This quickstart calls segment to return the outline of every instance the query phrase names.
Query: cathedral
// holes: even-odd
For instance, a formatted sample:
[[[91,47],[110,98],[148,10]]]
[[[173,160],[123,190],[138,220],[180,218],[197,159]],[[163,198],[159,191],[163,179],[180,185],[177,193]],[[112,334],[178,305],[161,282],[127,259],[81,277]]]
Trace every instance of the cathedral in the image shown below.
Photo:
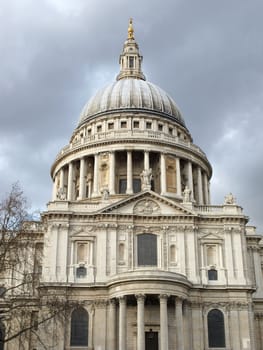
[[[253,226],[247,226],[248,219],[232,194],[226,195],[221,205],[212,205],[210,199],[210,182],[212,175],[212,167],[204,152],[194,143],[186,122],[172,97],[156,85],[147,81],[142,69],[142,59],[134,34],[133,24],[130,19],[127,38],[119,59],[120,70],[116,81],[99,90],[85,105],[68,144],[57,155],[51,169],[53,184],[52,198],[42,216],[41,223],[34,229],[42,232],[41,241],[43,248],[40,283],[38,287],[40,299],[53,295],[64,295],[79,304],[72,309],[61,327],[56,326],[56,344],[52,347],[58,350],[229,350],[263,350],[263,242]],[[46,349],[36,336],[30,338],[27,349]],[[16,339],[4,345],[3,349],[10,350],[20,349]]]

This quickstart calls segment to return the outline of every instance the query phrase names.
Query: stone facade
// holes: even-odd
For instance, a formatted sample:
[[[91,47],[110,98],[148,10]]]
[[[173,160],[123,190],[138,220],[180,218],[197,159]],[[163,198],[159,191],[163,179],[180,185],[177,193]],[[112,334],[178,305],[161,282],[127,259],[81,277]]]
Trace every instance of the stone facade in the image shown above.
[[[182,117],[173,100],[164,92],[153,84],[146,82],[141,69],[142,58],[134,38],[131,22],[120,60],[120,72],[115,83],[98,92],[83,109],[79,124],[73,134],[68,145],[59,152],[51,169],[53,184],[52,199],[42,216],[43,244],[42,275],[38,289],[42,298],[50,294],[63,295],[63,291],[67,291],[67,298],[80,303],[77,309],[71,311],[63,324],[57,327],[55,349],[82,350],[201,350],[205,349],[258,350],[263,349],[263,285],[262,272],[263,252],[261,237],[254,228],[247,225],[248,219],[231,194],[226,197],[223,204],[215,206],[210,203],[210,189],[209,182],[212,175],[212,168],[203,151],[195,145]],[[44,349],[44,345],[31,337],[27,349]],[[10,350],[20,348],[15,341],[6,344],[5,349]]]

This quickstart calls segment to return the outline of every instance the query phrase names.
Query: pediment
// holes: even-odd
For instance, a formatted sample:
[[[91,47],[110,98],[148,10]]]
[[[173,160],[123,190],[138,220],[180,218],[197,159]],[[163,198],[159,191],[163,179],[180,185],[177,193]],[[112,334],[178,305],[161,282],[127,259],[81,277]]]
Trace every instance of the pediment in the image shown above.
[[[82,237],[85,238],[90,235],[91,237],[94,232],[94,227],[92,226],[87,226],[84,228],[79,228],[72,231],[71,232],[71,237],[74,238],[81,239]]]
[[[146,191],[141,193],[133,195],[126,199],[122,200],[107,207],[102,210],[101,209],[101,213],[106,213],[126,215],[152,216],[157,216],[182,215],[180,216],[190,215],[192,216],[196,214],[178,203],[174,201],[159,195],[154,192],[150,191]]]
[[[206,242],[222,241],[222,237],[221,236],[214,233],[210,233],[202,235],[199,239]]]

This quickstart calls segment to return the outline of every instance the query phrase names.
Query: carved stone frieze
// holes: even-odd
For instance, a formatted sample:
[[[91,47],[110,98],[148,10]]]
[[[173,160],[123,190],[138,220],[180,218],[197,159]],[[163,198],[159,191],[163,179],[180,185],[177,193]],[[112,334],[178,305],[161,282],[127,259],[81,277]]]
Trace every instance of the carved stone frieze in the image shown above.
[[[133,213],[137,215],[152,215],[161,214],[161,210],[160,207],[155,201],[147,199],[143,199],[145,200],[142,200],[137,203],[136,204],[133,209]]]

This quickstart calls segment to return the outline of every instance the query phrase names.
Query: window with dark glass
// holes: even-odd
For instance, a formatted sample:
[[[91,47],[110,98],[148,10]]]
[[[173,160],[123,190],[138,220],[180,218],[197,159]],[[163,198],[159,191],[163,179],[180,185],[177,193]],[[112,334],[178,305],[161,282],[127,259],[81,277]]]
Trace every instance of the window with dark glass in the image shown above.
[[[137,236],[137,242],[138,263],[138,265],[141,266],[157,266],[157,236],[153,234],[142,234]]]
[[[109,130],[114,129],[114,123],[112,122],[113,123],[108,123],[108,128]]]
[[[88,136],[91,136],[91,129],[88,129],[87,132]]]
[[[133,179],[133,192],[136,193],[140,192],[141,190],[141,180],[139,179]]]
[[[218,280],[218,273],[216,269],[212,269],[208,270],[208,280]]]
[[[173,135],[173,128],[169,127],[169,134],[172,135]]]
[[[88,332],[89,318],[88,313],[85,309],[81,308],[80,308],[73,310],[71,317],[71,328],[70,345],[73,346],[88,346]]]
[[[4,326],[1,322],[0,320],[0,350],[4,350],[4,344],[5,334],[5,330]]]
[[[134,129],[135,128],[139,128],[139,121],[134,121],[133,124]]]
[[[97,132],[101,132],[102,131],[102,127],[103,126],[99,125],[97,127]]]
[[[127,128],[127,122],[125,121],[121,121],[121,128]]]
[[[163,131],[163,125],[162,124],[158,124],[158,131]]]
[[[208,343],[210,348],[224,348],[225,346],[225,334],[224,321],[224,317],[223,313],[219,310],[218,309],[214,309],[209,312],[207,317],[208,319]]]
[[[120,179],[119,182],[119,193],[121,194],[126,193],[127,185],[127,180],[125,179]]]
[[[134,68],[134,58],[135,57],[131,56],[129,58],[129,68]]]
[[[86,276],[87,274],[87,269],[83,266],[81,266],[76,269],[76,273],[78,278],[82,278]]]
[[[152,127],[152,123],[150,122],[146,122],[146,129],[151,129]]]

